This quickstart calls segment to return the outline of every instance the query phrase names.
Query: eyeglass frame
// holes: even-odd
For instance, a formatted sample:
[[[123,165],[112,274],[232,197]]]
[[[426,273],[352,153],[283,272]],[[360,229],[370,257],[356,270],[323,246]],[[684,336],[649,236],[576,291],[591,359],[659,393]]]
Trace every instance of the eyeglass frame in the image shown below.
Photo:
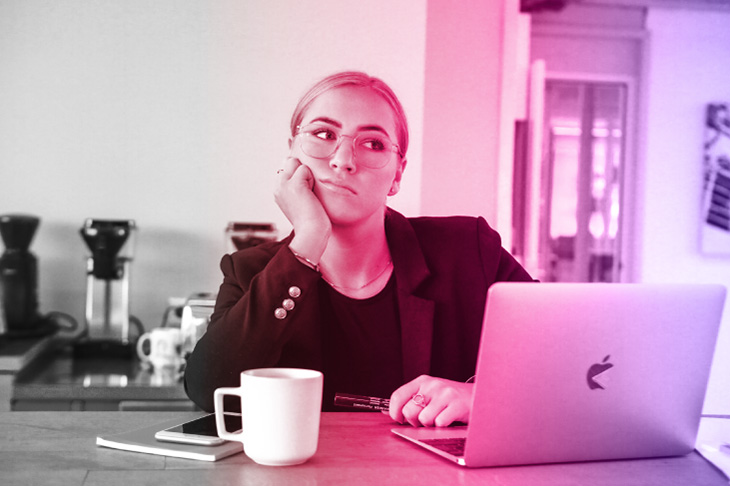
[[[322,157],[315,156],[305,153],[302,145],[302,141],[300,139],[300,147],[307,156],[321,160],[328,158],[335,154],[341,145],[344,138],[347,137],[352,139],[353,147],[353,159],[356,160],[356,150],[354,150],[354,142],[362,133],[358,133],[354,135],[346,135],[338,133],[338,139],[336,145],[330,154]],[[386,140],[391,144],[390,149],[391,153],[397,153],[400,158],[403,158],[399,144],[393,142],[390,138],[386,136]],[[311,125],[317,125],[313,123],[303,126],[297,124],[295,137],[300,135],[317,137],[313,133],[301,131],[302,129]],[[387,163],[379,167],[369,167],[375,169],[379,169],[385,167]],[[325,127],[335,131],[337,131],[329,127]]]

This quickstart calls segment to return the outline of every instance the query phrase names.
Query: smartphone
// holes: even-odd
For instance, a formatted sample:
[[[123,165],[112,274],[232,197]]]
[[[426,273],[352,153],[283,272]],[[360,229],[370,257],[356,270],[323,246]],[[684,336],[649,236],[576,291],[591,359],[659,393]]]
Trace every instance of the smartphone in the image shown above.
[[[155,434],[155,438],[160,441],[172,442],[211,446],[226,442],[218,436],[216,427],[215,414],[211,413],[169,428],[159,431]],[[240,414],[229,413],[225,413],[224,418],[226,429],[230,432],[240,431],[242,427],[241,418]]]

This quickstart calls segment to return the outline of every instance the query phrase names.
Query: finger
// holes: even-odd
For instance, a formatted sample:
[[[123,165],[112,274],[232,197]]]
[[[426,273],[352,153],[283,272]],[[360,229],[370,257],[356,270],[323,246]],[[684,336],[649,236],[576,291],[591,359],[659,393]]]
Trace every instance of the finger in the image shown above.
[[[448,404],[435,400],[433,400],[419,412],[417,419],[421,426],[428,427],[432,427],[436,425],[436,419],[448,408]]]
[[[276,170],[276,175],[279,181],[286,180],[290,179],[297,169],[301,164],[299,160],[294,157],[289,156],[284,160],[281,167]]]
[[[397,422],[402,423],[405,421],[403,413],[403,409],[413,396],[419,392],[420,384],[423,380],[421,376],[401,386],[391,394],[390,401],[389,412],[392,419]]]
[[[468,410],[461,409],[462,407],[454,405],[447,405],[434,419],[434,425],[437,427],[446,427],[456,422],[468,422]]]
[[[305,166],[297,159],[293,157],[288,157],[284,162],[282,167],[276,171],[275,196],[277,200],[281,199],[281,195],[289,192],[299,185],[311,190],[314,182],[313,177],[309,168]]]
[[[313,189],[315,180],[312,172],[310,168],[303,164],[299,164],[289,179],[296,184],[298,182],[306,186],[309,190]]]
[[[426,408],[430,406],[430,399],[420,391],[410,399],[403,407],[402,412],[406,421],[413,426],[419,426],[424,425],[421,420],[421,415]],[[439,408],[435,403],[431,410],[435,410]],[[435,417],[436,413],[432,412]]]
[[[411,425],[415,427],[421,426],[421,423],[419,419],[419,416],[425,408],[420,405],[416,404],[413,400],[409,400],[402,408],[402,412],[405,422],[407,422]]]
[[[285,159],[283,167],[284,168],[284,172],[291,176],[301,164],[301,160],[300,162],[296,157],[290,156]]]

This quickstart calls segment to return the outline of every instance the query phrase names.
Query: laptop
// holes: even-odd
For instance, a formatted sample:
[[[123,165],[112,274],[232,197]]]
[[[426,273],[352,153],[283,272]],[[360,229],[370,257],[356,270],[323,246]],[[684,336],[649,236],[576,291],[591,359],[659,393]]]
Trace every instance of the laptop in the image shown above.
[[[687,284],[631,284],[527,283],[505,282],[490,286],[487,296],[471,414],[467,427],[430,428],[396,427],[392,432],[465,467],[483,467],[672,456],[689,454],[694,448],[725,297],[726,289],[721,285]]]

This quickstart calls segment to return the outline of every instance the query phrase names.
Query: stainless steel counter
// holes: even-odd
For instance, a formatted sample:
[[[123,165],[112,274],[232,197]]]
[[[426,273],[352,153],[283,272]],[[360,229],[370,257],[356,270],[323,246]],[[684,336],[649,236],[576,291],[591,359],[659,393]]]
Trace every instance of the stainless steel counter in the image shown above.
[[[16,375],[12,391],[11,410],[196,410],[184,391],[181,373],[169,372],[155,372],[142,366],[137,358],[122,358],[74,357],[70,349],[64,349],[39,357]]]

